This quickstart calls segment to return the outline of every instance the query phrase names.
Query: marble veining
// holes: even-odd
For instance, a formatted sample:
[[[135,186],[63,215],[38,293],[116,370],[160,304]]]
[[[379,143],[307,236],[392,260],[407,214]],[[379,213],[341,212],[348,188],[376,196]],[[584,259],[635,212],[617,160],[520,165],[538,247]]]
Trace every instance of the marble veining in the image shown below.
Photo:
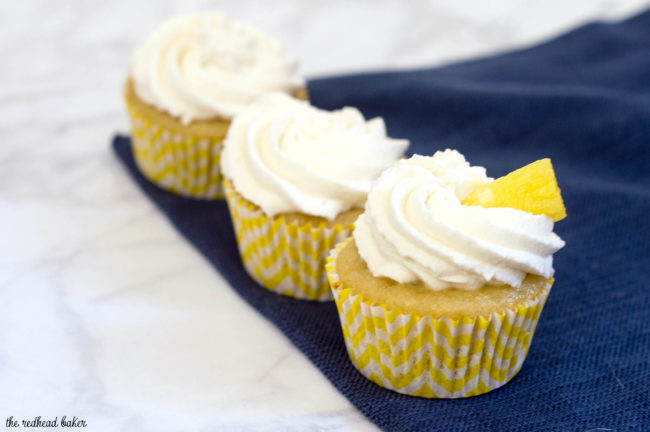
[[[128,128],[120,93],[132,49],[161,19],[185,11],[219,7],[233,17],[249,21],[283,40],[288,50],[301,59],[302,70],[309,78],[354,71],[435,65],[530,44],[593,18],[611,19],[626,16],[648,6],[648,0],[614,0],[558,2],[501,0],[492,2],[387,1],[185,1],[22,1],[0,4],[0,52],[4,61],[0,73],[0,309],[0,429],[9,415],[19,419],[66,417],[82,417],[93,431],[129,430],[150,431],[193,430],[317,431],[376,430],[273,326],[237,297],[224,280],[175,231],[131,181],[109,149],[110,136]],[[240,328],[236,341],[229,338],[226,329]]]

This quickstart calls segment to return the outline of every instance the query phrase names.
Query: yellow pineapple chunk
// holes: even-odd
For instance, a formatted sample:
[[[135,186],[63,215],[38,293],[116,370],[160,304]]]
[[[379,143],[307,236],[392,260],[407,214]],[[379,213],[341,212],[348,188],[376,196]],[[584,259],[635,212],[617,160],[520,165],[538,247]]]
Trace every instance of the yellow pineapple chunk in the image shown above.
[[[509,207],[522,210],[534,214],[544,214],[551,217],[554,221],[558,221],[566,217],[566,211],[550,159],[546,158],[527,165],[474,190],[462,201],[464,205],[476,205],[484,207]]]

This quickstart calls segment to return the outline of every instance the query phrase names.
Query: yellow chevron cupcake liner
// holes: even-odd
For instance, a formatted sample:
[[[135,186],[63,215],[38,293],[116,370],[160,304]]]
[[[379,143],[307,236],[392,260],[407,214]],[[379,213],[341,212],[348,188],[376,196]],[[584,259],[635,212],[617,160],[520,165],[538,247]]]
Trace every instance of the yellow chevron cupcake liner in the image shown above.
[[[239,194],[228,180],[224,180],[224,189],[234,228],[241,258],[247,273],[262,286],[277,293],[296,298],[322,301],[331,300],[332,296],[325,269],[325,264],[329,251],[339,242],[351,234],[352,226],[345,227],[341,225],[328,226],[324,223],[313,227],[311,223],[304,224],[290,223],[283,217],[269,217],[259,208]]]
[[[427,398],[460,398],[482,394],[501,387],[516,375],[521,368],[526,356],[541,312],[550,290],[550,283],[542,295],[534,301],[503,313],[493,313],[488,317],[449,319],[392,310],[385,305],[373,305],[340,282],[335,266],[338,254],[352,238],[348,238],[336,246],[328,257],[326,267],[339,315],[348,354],[355,367],[367,378],[381,386],[404,394]]]
[[[127,88],[125,99],[131,123],[133,149],[135,160],[140,170],[150,181],[163,188],[177,194],[196,198],[209,199],[223,198],[222,177],[219,163],[222,146],[222,141],[226,134],[230,121],[217,119],[211,135],[198,135],[190,133],[192,126],[176,125],[177,121],[161,122],[159,118],[163,114],[151,115],[150,109],[141,109],[142,102],[136,103]]]

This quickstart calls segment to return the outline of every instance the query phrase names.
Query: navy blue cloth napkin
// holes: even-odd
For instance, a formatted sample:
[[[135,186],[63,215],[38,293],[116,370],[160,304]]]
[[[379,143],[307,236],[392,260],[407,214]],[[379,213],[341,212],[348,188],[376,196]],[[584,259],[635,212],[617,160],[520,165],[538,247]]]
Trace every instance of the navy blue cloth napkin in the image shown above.
[[[315,80],[308,83],[313,104],[330,110],[345,105],[358,106],[367,117],[384,116],[391,136],[411,139],[410,153],[431,154],[438,149],[457,148],[473,164],[486,166],[491,177],[499,176],[539,158],[552,157],[569,216],[556,225],[556,231],[568,245],[555,255],[556,282],[541,318],[528,358],[517,376],[503,388],[482,396],[457,400],[428,400],[404,396],[379,387],[362,377],[347,359],[334,304],[294,300],[265,291],[250,280],[241,265],[225,202],[206,202],[181,198],[158,189],[141,176],[134,165],[129,139],[119,136],[114,139],[115,150],[143,191],[156,203],[175,227],[212,263],[242,297],[280,329],[353,404],[382,429],[394,431],[649,431],[650,425],[650,11],[616,24],[593,23],[533,48],[441,68],[403,72],[366,74]]]

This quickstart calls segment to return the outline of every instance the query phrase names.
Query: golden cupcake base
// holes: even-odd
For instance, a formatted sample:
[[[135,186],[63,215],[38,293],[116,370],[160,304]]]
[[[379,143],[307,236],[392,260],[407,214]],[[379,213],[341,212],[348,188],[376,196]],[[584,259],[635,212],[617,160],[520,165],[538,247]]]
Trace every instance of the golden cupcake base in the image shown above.
[[[483,394],[503,386],[518,373],[527,355],[539,316],[550,291],[551,281],[540,282],[537,277],[527,281],[523,290],[527,293],[510,306],[484,314],[476,314],[480,310],[470,304],[466,310],[451,307],[455,300],[445,302],[444,295],[467,297],[470,291],[456,290],[454,294],[445,293],[439,301],[429,299],[427,303],[413,300],[421,296],[436,296],[437,291],[419,292],[416,284],[398,284],[385,278],[374,278],[365,265],[349,266],[359,257],[354,240],[350,237],[336,246],[327,259],[326,268],[338,311],[347,351],[354,366],[366,377],[380,386],[408,395],[429,398],[459,398]],[[371,279],[376,279],[383,283],[393,283],[393,287],[383,286],[383,290],[399,299],[398,306],[377,300],[371,289],[366,291],[358,288]],[[482,289],[473,293],[477,305],[481,303]]]
[[[151,181],[162,188],[180,195],[204,199],[216,199],[223,198],[220,158],[222,143],[231,121],[217,118],[208,120],[202,120],[184,124],[178,119],[144,102],[136,95],[132,81],[128,80],[125,86],[124,96],[131,123],[133,151],[136,163],[141,172]]]
[[[242,262],[248,274],[263,287],[279,294],[301,299],[324,301],[333,299],[325,270],[325,262],[330,250],[337,243],[350,235],[353,228],[353,222],[362,210],[355,209],[342,213],[333,221],[298,213],[294,213],[269,217],[258,207],[246,199],[236,191],[227,178],[224,182],[224,189],[234,228]]]
[[[231,121],[227,119],[215,118],[204,120],[196,120],[184,125],[179,119],[144,102],[136,94],[133,83],[130,78],[125,84],[124,97],[131,124],[133,151],[136,163],[140,171],[152,182],[162,188],[174,193],[188,197],[212,200],[225,198],[222,186],[223,177],[219,166],[223,140],[226,136]],[[293,91],[292,96],[298,99],[308,100],[307,88],[299,88]]]

